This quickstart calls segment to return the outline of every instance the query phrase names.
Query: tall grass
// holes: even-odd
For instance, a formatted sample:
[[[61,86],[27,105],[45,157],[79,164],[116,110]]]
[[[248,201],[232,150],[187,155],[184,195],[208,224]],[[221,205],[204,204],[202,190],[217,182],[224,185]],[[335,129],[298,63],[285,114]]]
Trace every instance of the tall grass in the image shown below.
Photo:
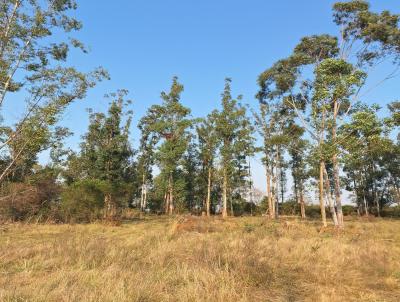
[[[348,222],[344,234],[336,234],[332,229],[321,233],[316,222],[303,222],[294,220],[277,223],[258,218],[232,218],[227,220],[194,218],[165,218],[155,217],[135,221],[112,227],[99,224],[83,225],[27,225],[19,224],[0,226],[0,301],[232,301],[400,301],[400,221],[382,220]]]

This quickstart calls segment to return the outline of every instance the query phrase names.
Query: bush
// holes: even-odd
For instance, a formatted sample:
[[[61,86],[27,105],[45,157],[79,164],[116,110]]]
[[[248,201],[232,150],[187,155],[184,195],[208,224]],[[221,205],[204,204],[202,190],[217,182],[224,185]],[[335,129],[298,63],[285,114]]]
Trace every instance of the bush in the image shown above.
[[[381,216],[384,217],[396,218],[400,218],[400,207],[398,204],[397,206],[389,207],[384,207],[381,211]]]
[[[238,200],[233,202],[233,207],[234,215],[237,216],[242,216],[246,215],[255,214],[256,212],[256,205],[253,204],[245,201],[243,200]]]
[[[291,201],[287,201],[289,202],[279,203],[278,209],[280,215],[291,216],[300,215],[300,206],[297,202]]]
[[[343,215],[346,216],[356,216],[358,215],[357,208],[355,206],[349,205],[345,205],[342,207]]]
[[[60,209],[64,222],[92,222],[101,218],[102,218],[104,203],[104,189],[105,185],[103,182],[94,180],[86,180],[74,183],[65,189],[61,196],[61,202]]]
[[[29,184],[21,183],[9,183],[3,188],[2,192],[2,196],[0,206],[0,216],[2,221],[10,220],[13,221],[18,221],[26,219],[35,215],[38,213],[42,202],[40,195],[36,187]]]
[[[50,170],[44,169],[32,176],[24,182],[11,182],[7,183],[2,187],[0,201],[0,221],[20,221],[34,219],[38,221],[49,220],[57,220],[56,216],[57,210],[57,203],[61,188],[59,184],[57,184],[55,174]]]
[[[317,205],[307,205],[305,208],[307,218],[316,219],[320,219],[321,217],[321,211],[319,206]],[[327,218],[329,214],[329,211],[327,208]]]

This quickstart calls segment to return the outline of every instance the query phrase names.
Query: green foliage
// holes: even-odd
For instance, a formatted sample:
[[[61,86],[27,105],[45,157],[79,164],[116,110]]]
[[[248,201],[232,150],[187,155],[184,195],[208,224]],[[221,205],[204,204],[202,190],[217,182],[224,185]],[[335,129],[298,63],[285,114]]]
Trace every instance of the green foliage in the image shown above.
[[[389,207],[384,207],[381,213],[382,217],[395,218],[400,218],[400,207],[398,204],[397,206]]]
[[[0,124],[0,150],[1,218],[24,220],[34,217],[38,220],[51,219],[55,221],[90,222],[108,216],[118,216],[124,208],[148,194],[148,205],[141,207],[156,212],[183,213],[187,211],[201,213],[210,190],[212,212],[224,204],[224,215],[229,205],[234,215],[266,213],[268,199],[257,206],[248,202],[245,194],[252,185],[249,159],[257,152],[263,152],[262,160],[272,184],[271,196],[282,215],[297,215],[300,211],[298,203],[306,193],[308,180],[318,178],[320,162],[326,167],[328,193],[335,194],[336,209],[341,212],[341,182],[355,194],[358,212],[369,209],[370,213],[394,215],[396,211],[386,207],[400,201],[400,143],[393,140],[400,124],[400,104],[397,100],[388,105],[389,115],[383,119],[379,106],[365,106],[360,99],[360,91],[365,88],[371,67],[389,58],[396,72],[400,61],[400,16],[386,11],[378,13],[371,11],[368,1],[356,0],[336,3],[333,7],[333,20],[340,30],[339,36],[322,34],[303,37],[288,56],[277,61],[258,76],[259,111],[254,112],[254,124],[248,115],[248,107],[241,104],[241,96],[234,98],[231,92],[231,79],[226,79],[220,107],[201,119],[192,119],[190,110],[181,103],[184,86],[174,77],[169,91],[161,93],[161,104],[152,105],[139,123],[140,145],[136,153],[131,144],[130,131],[132,119],[131,101],[126,99],[128,93],[125,89],[109,95],[110,105],[106,113],[89,111],[89,127],[77,152],[65,149],[63,142],[71,133],[58,124],[68,105],[76,100],[85,98],[87,91],[109,75],[101,67],[87,74],[68,65],[70,49],[77,48],[86,53],[83,43],[71,36],[83,26],[73,16],[78,4],[73,0],[42,1],[34,0],[8,1],[0,3],[0,108],[10,95],[21,93],[27,101],[25,114],[14,125]],[[50,151],[52,164],[44,168],[37,166],[38,155],[45,150]],[[284,202],[288,168],[293,175],[293,193],[289,201]],[[319,216],[319,209],[312,205],[307,208],[307,217]],[[263,140],[259,147],[255,148],[254,127]],[[348,206],[342,208],[345,215],[355,215],[355,208]],[[159,175],[153,171],[156,165]]]
[[[151,145],[155,148],[154,159],[161,172],[161,177],[164,178],[163,184],[168,178],[168,185],[164,187],[176,202],[175,206],[180,206],[184,201],[182,200],[181,187],[185,186],[182,179],[178,179],[181,173],[181,168],[184,163],[184,155],[188,149],[192,137],[189,130],[192,126],[193,121],[190,117],[190,110],[181,104],[180,100],[184,87],[178,82],[178,78],[174,76],[169,93],[162,92],[161,97],[164,102],[160,105],[154,105],[150,107],[145,117],[142,118],[139,126],[146,138],[150,138]],[[153,155],[147,151],[147,159],[153,159]],[[146,167],[149,167],[149,163],[147,163]]]
[[[158,114],[157,119],[153,121],[150,127],[157,133],[162,141],[156,154],[156,158],[161,169],[166,173],[174,172],[180,163],[183,155],[186,151],[190,140],[190,136],[187,129],[192,126],[192,121],[188,117],[191,111],[180,103],[180,95],[183,90],[183,86],[179,83],[177,78],[174,78],[169,94],[163,92],[161,96],[163,100],[163,105],[159,106],[154,106],[153,108],[158,110]]]
[[[318,102],[318,101],[331,100],[326,105],[322,103],[322,106],[331,106],[332,99],[345,103],[351,95],[352,95],[363,85],[366,74],[356,69],[350,64],[341,59],[328,58],[320,63],[315,70],[315,91],[313,99]],[[330,110],[327,107],[326,110]]]
[[[342,28],[342,36],[346,47],[349,51],[356,40],[367,46],[361,49],[356,53],[360,63],[366,63],[371,64],[375,63],[384,56],[393,56],[395,60],[399,58],[400,51],[399,44],[399,39],[400,33],[399,24],[400,16],[396,14],[392,14],[388,11],[377,13],[370,11],[370,6],[367,1],[357,0],[346,2],[339,2],[334,5],[334,22]]]
[[[363,207],[365,202],[372,208],[378,203],[382,206],[396,202],[396,193],[389,189],[400,186],[399,179],[400,171],[398,147],[394,143],[387,135],[390,133],[392,124],[386,124],[385,121],[378,117],[379,107],[373,106],[365,106],[353,114],[350,121],[340,129],[340,138],[345,154],[343,159],[345,172],[347,177],[347,189],[354,191],[356,194],[356,201],[359,207]]]
[[[279,209],[280,215],[290,216],[294,216],[299,215],[300,211],[300,205],[295,201],[286,201],[288,202],[280,203],[279,205]]]
[[[357,208],[351,205],[344,205],[342,209],[343,209],[343,215],[348,216],[356,216],[358,215],[357,210]]]
[[[90,112],[90,122],[87,134],[83,137],[84,141],[81,144],[81,150],[79,154],[71,154],[68,160],[67,169],[62,173],[64,174],[68,185],[72,185],[76,182],[85,181],[92,181],[105,183],[102,189],[103,199],[108,198],[109,204],[105,204],[105,216],[115,216],[120,212],[121,208],[126,207],[128,202],[132,196],[133,186],[135,175],[135,166],[132,160],[133,151],[129,141],[129,134],[132,116],[132,112],[129,108],[131,101],[125,99],[128,92],[125,90],[121,90],[108,96],[111,100],[110,106],[107,114]],[[89,205],[89,210],[94,208]],[[88,202],[92,202],[89,198]]]
[[[106,182],[98,180],[83,180],[74,183],[66,188],[61,195],[60,213],[63,221],[70,222],[92,222],[101,218],[102,216],[104,205],[104,193],[110,190],[109,186]]]
[[[17,1],[5,1],[1,4],[0,17],[1,30],[0,43],[0,106],[8,100],[7,96],[11,93],[20,92],[27,101],[26,111],[15,125],[3,125],[1,133],[2,139],[0,146],[2,150],[2,161],[6,163],[0,176],[1,183],[14,169],[18,169],[22,166],[31,165],[36,159],[37,154],[50,146],[53,141],[58,139],[56,124],[67,106],[76,99],[83,99],[86,95],[87,90],[94,86],[98,81],[109,77],[105,69],[99,68],[89,73],[83,73],[72,67],[68,67],[66,63],[71,46],[84,49],[82,43],[72,37],[68,37],[72,32],[80,30],[82,24],[70,15],[77,7],[75,1],[55,1],[19,0]],[[59,38],[49,40],[56,33]]]
[[[215,123],[216,129],[216,134],[219,140],[218,144],[219,148],[219,152],[222,169],[227,175],[228,179],[228,187],[230,188],[232,185],[240,185],[240,181],[243,176],[240,171],[247,173],[245,168],[247,157],[252,155],[254,152],[254,147],[253,126],[248,118],[246,108],[239,103],[237,99],[233,99],[231,95],[231,80],[226,78],[224,91],[222,95],[222,99],[221,103],[222,107],[220,111],[215,113],[216,119]],[[236,184],[234,182],[237,175],[239,179],[236,178]]]
[[[216,124],[218,116],[218,111],[214,111],[206,117],[206,118],[201,120],[196,127],[197,134],[199,143],[199,153],[200,151],[199,157],[202,162],[203,166],[208,168],[213,166],[215,162],[217,150],[219,146],[220,142],[218,137],[217,128]]]

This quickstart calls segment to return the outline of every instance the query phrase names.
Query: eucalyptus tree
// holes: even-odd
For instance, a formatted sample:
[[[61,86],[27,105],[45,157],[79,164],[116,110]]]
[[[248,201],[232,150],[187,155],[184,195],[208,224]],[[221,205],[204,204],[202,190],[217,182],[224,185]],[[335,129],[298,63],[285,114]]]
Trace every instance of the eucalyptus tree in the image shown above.
[[[43,108],[36,108],[35,113],[26,118],[23,123],[17,124],[18,132],[14,129],[10,127],[1,128],[1,137],[5,140],[13,136],[13,139],[8,141],[7,146],[8,152],[1,158],[1,168],[0,181],[8,180],[15,181],[18,174],[18,180],[22,181],[24,177],[30,175],[33,167],[37,162],[38,153],[49,149],[53,150],[55,146],[61,144],[63,139],[71,135],[67,128],[54,125],[54,118]]]
[[[291,139],[288,145],[288,152],[290,156],[289,167],[290,165],[293,181],[294,196],[296,201],[300,206],[300,214],[303,219],[306,218],[305,203],[305,184],[309,176],[309,172],[307,166],[307,152],[310,150],[309,141],[303,138],[304,132],[305,130],[301,127],[297,125],[293,125],[291,131]]]
[[[207,188],[204,206],[206,215],[210,217],[211,195],[212,185],[215,168],[217,152],[220,143],[218,137],[216,124],[217,114],[216,110],[210,114],[197,125],[196,128],[198,140],[199,156],[203,170],[205,171]]]
[[[184,180],[185,188],[185,203],[186,207],[189,211],[198,210],[203,208],[203,202],[201,194],[202,188],[200,188],[201,184],[200,179],[200,175],[201,167],[199,151],[194,135],[193,135],[189,143],[187,150],[183,156],[182,163],[182,175]]]
[[[370,209],[374,206],[379,217],[380,209],[383,205],[391,202],[392,198],[388,197],[389,193],[395,193],[391,189],[395,189],[398,184],[398,177],[399,157],[396,153],[396,146],[390,138],[389,134],[391,130],[390,123],[388,126],[384,120],[378,117],[379,106],[375,105],[373,106],[365,106],[351,116],[351,120],[340,129],[339,136],[347,138],[342,140],[343,148],[345,150],[344,163],[344,169],[348,179],[347,183],[349,188],[355,192],[356,200],[360,211],[368,215]]]
[[[393,195],[396,199],[396,201],[400,206],[400,134],[399,130],[400,124],[400,101],[394,101],[387,106],[390,111],[391,117],[385,122],[388,123],[394,130],[393,136],[394,134],[397,138],[397,143],[393,145],[391,153],[395,156],[390,156],[390,158],[387,162],[389,167],[387,167],[392,179]],[[394,157],[394,164],[390,164]]]
[[[237,161],[238,158],[246,158],[254,153],[254,149],[253,127],[248,117],[246,108],[238,102],[241,98],[233,99],[231,93],[231,79],[227,78],[225,82],[224,92],[222,93],[221,110],[216,113],[216,132],[219,143],[219,152],[222,176],[222,217],[228,217],[228,199],[230,199],[232,192],[232,182],[238,168]]]
[[[261,103],[272,103],[279,104],[278,108],[285,108],[288,112],[295,113],[304,128],[311,137],[316,141],[318,145],[322,145],[325,131],[325,119],[320,117],[318,106],[312,104],[313,85],[312,80],[301,79],[301,68],[306,69],[315,69],[323,60],[338,54],[337,38],[327,35],[307,37],[303,38],[299,44],[295,47],[294,54],[289,58],[280,60],[260,75],[258,81],[260,88],[257,97]],[[320,158],[320,198],[321,214],[324,226],[326,224],[325,206],[323,194],[323,171],[324,161],[321,153]],[[311,115],[312,119],[308,119],[307,114]]]
[[[4,110],[5,103],[10,100],[26,99],[26,109],[22,116],[13,126],[3,125],[8,129],[2,132],[2,139],[0,143],[0,149],[10,161],[4,167],[0,177],[0,183],[9,174],[21,158],[42,149],[44,145],[40,146],[45,131],[49,135],[54,132],[55,125],[60,118],[63,111],[74,100],[83,98],[89,88],[94,86],[96,82],[108,76],[106,72],[100,68],[91,73],[86,74],[66,65],[70,48],[72,47],[86,51],[82,43],[74,38],[70,34],[81,29],[82,23],[70,16],[77,6],[74,0],[53,1],[49,0],[42,1],[34,0],[7,0],[0,3],[0,108]],[[25,144],[17,144],[15,141],[22,141],[24,136],[29,141]],[[27,127],[31,133],[26,137]],[[61,38],[54,39],[55,33]],[[23,102],[18,107],[23,108]],[[18,145],[18,150],[14,149]]]
[[[391,124],[391,127],[398,128],[400,127],[400,101],[394,101],[388,105],[388,109],[389,109],[391,115],[388,121],[387,122]],[[399,136],[397,138],[400,142],[400,136]]]
[[[174,192],[178,189],[176,185],[182,186],[179,174],[178,168],[182,166],[183,157],[188,148],[191,137],[190,129],[193,123],[190,117],[190,109],[182,105],[180,101],[184,86],[178,82],[178,78],[174,76],[170,91],[161,93],[162,105],[154,105],[150,107],[142,122],[143,127],[156,138],[156,144],[155,161],[160,170],[161,176],[163,181],[158,182],[165,184],[164,207],[166,213],[172,214],[174,211]]]
[[[330,141],[331,151],[331,160],[333,165],[335,198],[337,210],[337,217],[339,226],[343,227],[343,217],[341,195],[341,190],[338,159],[339,147],[339,142],[337,137],[338,121],[338,117],[347,113],[350,109],[350,99],[361,87],[364,83],[365,77],[365,73],[357,69],[351,64],[341,59],[332,58],[324,60],[316,69],[315,74],[314,90],[313,102],[319,104],[323,112],[329,113],[326,120],[330,129],[331,143]]]
[[[257,129],[263,140],[263,146],[260,148],[263,153],[263,161],[265,166],[267,185],[268,212],[271,218],[278,217],[278,212],[279,198],[283,202],[286,185],[286,176],[285,169],[286,165],[284,158],[290,139],[292,128],[294,125],[294,116],[292,110],[285,106],[283,99],[278,98],[267,101],[260,98],[260,103],[259,112],[253,112]]]
[[[305,128],[311,136],[320,145],[320,201],[322,217],[324,216],[323,187],[325,171],[325,164],[326,160],[332,161],[335,197],[339,227],[343,227],[343,218],[341,206],[341,188],[339,176],[339,165],[338,156],[341,152],[338,148],[337,131],[339,124],[345,121],[353,106],[359,99],[369,68],[376,65],[385,59],[392,58],[395,66],[395,71],[388,75],[385,80],[394,76],[399,67],[398,63],[399,55],[398,38],[400,34],[398,24],[399,16],[386,11],[379,13],[371,12],[367,1],[338,2],[334,6],[334,21],[340,28],[339,38],[327,35],[305,37],[295,48],[292,55],[288,58],[279,61],[259,76],[260,91],[259,95],[264,98],[270,98],[283,94],[293,97],[299,95],[302,102],[308,105],[308,116],[303,116],[298,107],[297,98],[289,99],[289,103],[296,111]],[[310,79],[304,78],[310,74],[310,69],[313,73]]]
[[[152,115],[151,114],[142,118],[139,123],[138,127],[141,131],[140,146],[138,151],[139,153],[137,161],[137,169],[138,167],[137,175],[138,179],[137,180],[138,188],[140,188],[140,207],[141,211],[145,211],[147,207],[148,195],[149,188],[153,181],[153,167],[155,163],[155,146],[158,140],[158,136],[156,133],[152,133],[148,127],[149,117],[151,122]]]
[[[132,164],[133,150],[129,142],[129,136],[132,117],[132,112],[129,108],[132,101],[126,99],[127,90],[121,90],[106,96],[112,99],[107,114],[90,111],[90,121],[88,131],[83,137],[83,141],[81,144],[81,150],[72,162],[69,170],[78,168],[81,172],[77,175],[75,170],[71,172],[78,177],[72,181],[86,180],[100,181],[104,195],[104,218],[112,220],[118,218],[123,200],[121,197],[126,197],[133,178],[131,168]]]
[[[272,130],[274,126],[274,121],[270,116],[271,112],[270,107],[266,102],[260,102],[260,113],[253,112],[255,119],[255,125],[257,130],[262,137],[263,145],[259,149],[263,152],[263,156],[262,160],[264,164],[265,168],[266,179],[267,199],[268,205],[267,210],[269,215],[271,219],[275,218],[275,205],[274,201],[273,192],[271,185],[273,167],[272,163],[273,163],[272,153],[273,154],[272,144],[270,143],[272,135]]]

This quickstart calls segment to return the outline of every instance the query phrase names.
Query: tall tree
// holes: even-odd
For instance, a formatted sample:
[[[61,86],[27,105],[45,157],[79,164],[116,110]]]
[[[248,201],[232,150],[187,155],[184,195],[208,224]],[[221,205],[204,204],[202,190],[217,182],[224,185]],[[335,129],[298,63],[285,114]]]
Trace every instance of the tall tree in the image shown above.
[[[260,75],[258,81],[260,88],[257,98],[262,102],[270,102],[274,101],[285,108],[289,107],[295,112],[303,126],[311,137],[320,145],[323,143],[323,139],[325,135],[326,122],[324,113],[317,118],[320,111],[317,106],[312,106],[313,81],[301,78],[302,67],[310,67],[314,69],[325,59],[334,56],[338,53],[337,38],[327,35],[304,37],[299,44],[295,47],[294,54],[287,59],[280,60]],[[324,198],[323,173],[324,161],[322,155],[320,155],[320,182],[319,189],[321,213],[323,225],[326,225],[326,219]],[[308,114],[313,118],[310,124],[304,114]],[[310,105],[308,110],[306,105]]]
[[[220,144],[219,152],[221,164],[222,176],[222,197],[223,201],[222,208],[222,217],[228,217],[228,199],[230,199],[232,191],[232,180],[238,167],[235,163],[235,159],[241,158],[245,158],[253,153],[253,127],[251,124],[246,112],[246,108],[237,101],[242,98],[233,99],[231,93],[231,79],[225,79],[225,86],[224,91],[222,94],[222,109],[218,112],[216,122],[216,129]]]
[[[132,164],[133,151],[129,141],[129,134],[132,116],[132,112],[129,108],[131,101],[125,99],[127,92],[126,90],[121,90],[106,96],[111,98],[111,103],[107,115],[103,113],[90,113],[90,122],[88,131],[81,145],[81,151],[76,160],[72,162],[70,169],[77,168],[74,162],[79,161],[80,173],[75,181],[85,179],[103,181],[104,203],[104,218],[112,220],[118,218],[121,206],[121,196],[125,196],[133,179],[130,168]]]
[[[182,175],[184,180],[185,188],[185,196],[186,206],[189,211],[198,210],[203,208],[203,203],[200,186],[201,185],[200,178],[200,169],[201,169],[199,149],[193,136],[188,146],[187,150],[183,156],[182,167]]]
[[[207,216],[210,216],[211,196],[213,173],[214,175],[215,167],[216,153],[218,148],[219,140],[218,140],[216,124],[217,112],[214,112],[210,114],[198,124],[196,128],[199,144],[199,154],[204,173],[206,174],[206,184],[207,189],[206,194],[204,205],[205,211]]]
[[[138,179],[137,180],[138,188],[140,188],[140,207],[141,211],[145,211],[147,207],[148,195],[149,188],[152,183],[153,179],[153,167],[155,159],[154,149],[157,142],[158,138],[157,134],[151,132],[151,129],[147,128],[148,122],[146,119],[150,116],[142,118],[138,126],[141,131],[140,145],[139,150],[139,154],[137,164],[138,169],[137,174]]]
[[[181,104],[180,100],[184,87],[178,82],[178,78],[174,76],[170,91],[161,93],[162,105],[154,105],[150,107],[146,116],[143,121],[144,126],[152,133],[157,137],[157,150],[155,154],[156,162],[160,168],[160,172],[166,186],[164,200],[165,212],[171,214],[174,212],[175,203],[174,198],[175,186],[178,179],[178,168],[182,166],[182,159],[188,147],[191,137],[189,130],[192,125],[192,120],[190,117],[190,110]]]
[[[341,59],[330,58],[323,61],[315,70],[315,81],[314,85],[315,89],[313,103],[321,109],[323,114],[327,113],[326,117],[326,121],[330,128],[331,148],[331,159],[333,166],[333,172],[335,196],[338,223],[339,227],[343,227],[343,219],[341,191],[338,156],[339,150],[339,142],[337,137],[338,125],[338,120],[340,116],[346,114],[350,109],[350,99],[361,87],[364,83],[365,77],[365,73],[357,69],[351,64]]]
[[[293,183],[294,195],[296,201],[300,206],[300,214],[303,219],[306,218],[305,203],[305,183],[309,177],[309,173],[307,169],[307,162],[306,164],[307,153],[309,150],[309,142],[302,137],[304,133],[304,129],[300,126],[294,125],[291,132],[291,140],[288,146],[288,150],[291,160],[290,158],[289,166],[290,166],[293,179]]]
[[[295,95],[300,94],[304,102],[310,105],[309,114],[313,119],[315,125],[307,123],[307,119],[302,116],[295,101],[291,102],[292,107],[296,110],[304,126],[311,135],[320,145],[320,195],[321,213],[324,218],[323,195],[323,187],[326,163],[327,158],[332,162],[335,193],[339,227],[343,227],[343,217],[341,207],[341,190],[339,174],[339,160],[340,150],[338,150],[337,132],[339,124],[343,122],[350,112],[353,105],[358,99],[367,74],[368,68],[386,59],[392,59],[396,70],[388,75],[384,80],[391,78],[399,67],[398,62],[399,55],[398,40],[400,34],[399,25],[399,16],[386,11],[379,13],[371,12],[368,2],[357,0],[346,2],[339,2],[334,5],[334,22],[340,27],[341,31],[339,38],[323,35],[303,38],[300,44],[296,46],[293,53],[288,59],[280,60],[271,68],[259,76],[260,92],[261,97],[272,97],[277,94]],[[314,72],[314,76],[308,80],[303,79],[309,74],[310,66]],[[329,145],[330,152],[326,152]]]
[[[344,157],[344,168],[347,178],[347,188],[355,192],[356,202],[360,212],[369,215],[369,210],[374,207],[378,216],[380,215],[380,209],[384,204],[388,204],[392,202],[392,198],[385,198],[391,192],[395,192],[396,183],[398,182],[396,175],[396,168],[398,172],[398,162],[399,156],[393,152],[396,148],[395,145],[389,137],[390,129],[383,120],[378,117],[379,106],[376,105],[372,106],[364,106],[351,116],[351,120],[340,128],[339,134],[345,154]],[[388,161],[390,166],[387,166]],[[390,161],[387,160],[391,157]]]

